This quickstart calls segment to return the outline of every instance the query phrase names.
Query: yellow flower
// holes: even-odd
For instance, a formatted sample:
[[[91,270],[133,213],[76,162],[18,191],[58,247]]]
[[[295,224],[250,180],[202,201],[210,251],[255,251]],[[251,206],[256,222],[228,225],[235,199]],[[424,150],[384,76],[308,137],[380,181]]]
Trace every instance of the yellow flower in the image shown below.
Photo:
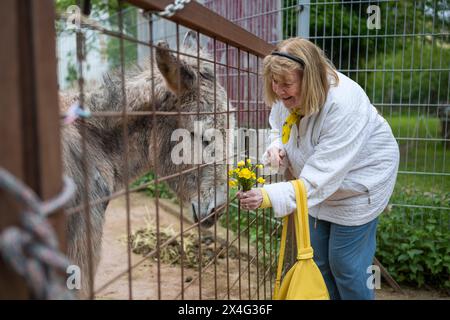
[[[240,170],[241,169],[237,168],[233,171],[238,174],[240,171]]]
[[[257,164],[256,167],[260,169],[264,168],[263,167],[263,165],[261,164]]]
[[[246,164],[245,163],[244,161],[240,161],[237,163],[238,167],[242,167]]]
[[[265,183],[265,179],[261,177],[260,176],[257,180],[258,183],[263,184]]]
[[[251,164],[251,159],[247,159],[247,164]]]
[[[228,174],[229,176],[233,175],[234,171],[235,170],[229,170]]]
[[[234,180],[230,180],[229,182],[229,186],[232,187],[233,187],[237,186],[237,182]]]
[[[239,178],[250,179],[252,177],[252,173],[249,169],[245,168],[243,168],[238,174]]]
[[[251,177],[253,178],[251,179],[256,179],[256,175],[253,171]]]

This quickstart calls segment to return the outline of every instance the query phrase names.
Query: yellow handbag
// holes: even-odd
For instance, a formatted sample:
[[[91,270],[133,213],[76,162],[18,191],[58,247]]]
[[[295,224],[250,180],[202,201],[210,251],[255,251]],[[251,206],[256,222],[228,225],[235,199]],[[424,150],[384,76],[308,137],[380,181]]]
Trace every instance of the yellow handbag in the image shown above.
[[[319,269],[313,259],[313,248],[311,247],[310,240],[306,190],[302,180],[295,180],[290,182],[293,184],[296,196],[297,210],[294,212],[295,230],[297,246],[297,261],[285,275],[281,283],[281,276],[282,272],[286,241],[287,230],[289,217],[288,216],[283,219],[283,227],[280,248],[276,281],[273,296],[275,300],[329,300],[330,298],[324,279]]]

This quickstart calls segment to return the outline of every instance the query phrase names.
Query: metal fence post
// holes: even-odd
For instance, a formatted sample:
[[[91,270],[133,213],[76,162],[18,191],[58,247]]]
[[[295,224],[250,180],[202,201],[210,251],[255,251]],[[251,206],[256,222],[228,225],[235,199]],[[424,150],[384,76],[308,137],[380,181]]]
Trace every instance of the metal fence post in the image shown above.
[[[310,15],[310,0],[298,0],[297,13],[297,36],[307,39],[309,38]]]

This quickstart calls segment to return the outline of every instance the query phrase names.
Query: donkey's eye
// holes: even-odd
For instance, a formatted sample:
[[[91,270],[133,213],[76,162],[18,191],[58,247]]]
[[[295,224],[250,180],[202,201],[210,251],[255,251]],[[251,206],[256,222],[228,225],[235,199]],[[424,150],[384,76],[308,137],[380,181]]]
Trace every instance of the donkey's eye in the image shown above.
[[[193,141],[196,139],[201,139],[201,137],[200,137],[196,134],[193,132],[191,132],[191,137]]]

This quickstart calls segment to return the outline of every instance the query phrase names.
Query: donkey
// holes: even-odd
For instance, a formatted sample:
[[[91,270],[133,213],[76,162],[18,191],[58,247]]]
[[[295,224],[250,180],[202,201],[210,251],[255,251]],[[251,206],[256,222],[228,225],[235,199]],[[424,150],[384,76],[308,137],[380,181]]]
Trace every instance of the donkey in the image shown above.
[[[224,89],[215,79],[211,63],[201,62],[198,66],[196,59],[180,58],[169,52],[167,43],[159,42],[155,51],[156,68],[147,67],[126,73],[124,84],[118,74],[106,74],[100,87],[89,89],[85,93],[84,103],[92,112],[109,111],[122,111],[124,102],[128,112],[137,111],[175,111],[210,112],[215,110],[220,113],[215,117],[211,114],[205,115],[157,116],[155,123],[152,115],[148,116],[127,116],[128,150],[123,142],[123,117],[93,116],[85,120],[86,159],[89,175],[86,183],[83,178],[81,124],[77,122],[70,126],[63,128],[62,141],[64,168],[66,174],[73,178],[77,188],[76,195],[68,207],[79,206],[83,201],[83,189],[86,185],[90,202],[106,197],[121,189],[128,183],[152,169],[156,169],[157,176],[166,176],[194,166],[189,164],[175,165],[171,160],[171,150],[176,142],[170,140],[174,129],[182,128],[194,134],[194,121],[201,120],[204,129],[216,128],[225,136],[225,128],[234,128],[234,118],[231,113],[228,117],[224,112],[233,108],[227,105],[227,97]],[[226,202],[226,169],[224,160],[215,170],[213,165],[202,166],[179,177],[168,180],[168,184],[183,202],[190,203],[195,222],[205,218],[202,225],[208,227],[216,221],[215,210]],[[88,264],[90,246],[92,254],[92,269],[95,273],[99,260],[107,200],[90,207],[90,225],[91,243],[88,243],[85,215],[81,212],[71,214],[67,220],[68,257],[81,268],[82,279],[81,297],[86,297],[92,277]],[[78,100],[78,95],[69,93],[60,93],[60,101],[63,109]],[[128,182],[124,168],[124,155],[128,151]],[[200,195],[196,194],[199,183]],[[155,156],[159,164],[153,163]],[[205,148],[209,142],[203,142]]]

